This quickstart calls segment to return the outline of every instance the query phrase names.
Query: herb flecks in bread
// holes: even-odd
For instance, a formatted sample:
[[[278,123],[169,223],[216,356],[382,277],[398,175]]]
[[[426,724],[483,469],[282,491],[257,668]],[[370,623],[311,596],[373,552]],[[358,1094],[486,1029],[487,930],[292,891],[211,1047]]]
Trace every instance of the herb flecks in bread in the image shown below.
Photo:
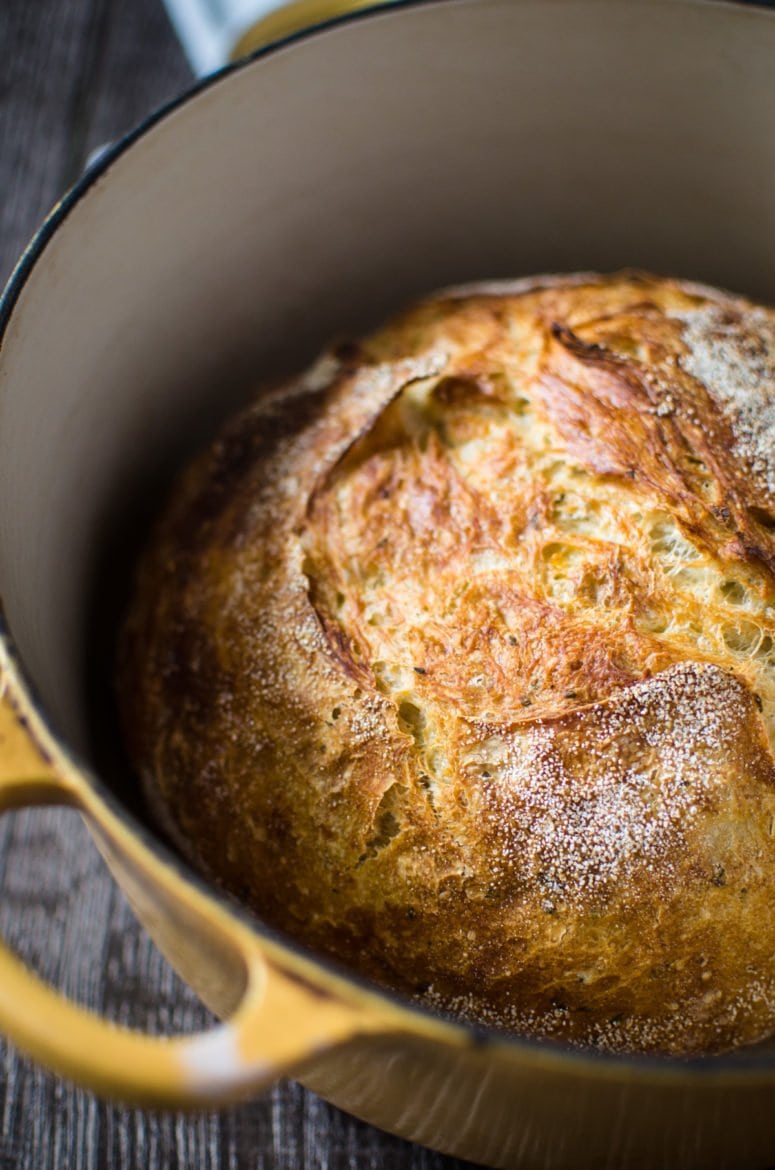
[[[334,350],[305,377],[262,399],[233,422],[181,480],[142,565],[123,640],[120,687],[129,748],[166,823],[192,858],[270,921],[367,975],[445,1010],[513,1031],[616,1050],[704,1053],[758,1041],[775,1031],[775,431],[775,315],[711,289],[645,275],[548,279],[452,293],[421,303],[369,339]]]

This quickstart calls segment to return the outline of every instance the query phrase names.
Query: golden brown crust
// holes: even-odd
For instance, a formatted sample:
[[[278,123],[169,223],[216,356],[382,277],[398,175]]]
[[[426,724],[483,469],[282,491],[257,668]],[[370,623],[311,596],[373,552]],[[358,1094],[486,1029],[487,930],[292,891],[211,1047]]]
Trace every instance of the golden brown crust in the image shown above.
[[[130,752],[166,816],[197,861],[269,920],[368,975],[448,1011],[513,1030],[621,1051],[711,1052],[761,1040],[775,1025],[775,314],[708,288],[637,274],[544,279],[491,290],[456,290],[424,302],[369,339],[329,354],[310,374],[245,411],[182,479],[143,564],[123,641],[119,687]]]

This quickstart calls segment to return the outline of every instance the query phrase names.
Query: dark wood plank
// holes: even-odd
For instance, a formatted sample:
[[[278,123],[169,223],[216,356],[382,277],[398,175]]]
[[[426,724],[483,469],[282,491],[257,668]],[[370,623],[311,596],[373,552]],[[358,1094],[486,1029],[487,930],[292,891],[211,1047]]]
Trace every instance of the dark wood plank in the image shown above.
[[[91,150],[125,132],[145,114],[186,85],[190,75],[158,0],[0,0],[0,263],[0,280],[4,281],[21,250],[53,202],[80,173]],[[107,1105],[45,1073],[0,1042],[0,1170],[244,1170],[450,1170],[463,1165],[401,1142],[349,1118],[295,1084],[280,1084],[266,1097],[242,1108],[192,1117],[127,1110]],[[65,992],[121,1023],[160,1032],[187,1032],[209,1025],[209,1015],[156,951],[111,880],[77,814],[48,810],[16,814],[0,822],[0,932],[39,972]]]

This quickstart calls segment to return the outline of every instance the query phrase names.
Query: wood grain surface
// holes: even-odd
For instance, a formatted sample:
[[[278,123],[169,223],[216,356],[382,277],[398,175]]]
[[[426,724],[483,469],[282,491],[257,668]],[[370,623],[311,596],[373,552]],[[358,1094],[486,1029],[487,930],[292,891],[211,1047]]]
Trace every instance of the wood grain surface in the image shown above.
[[[50,206],[80,173],[91,151],[120,134],[190,82],[190,74],[158,0],[0,0],[0,283],[4,283],[22,249]],[[164,1115],[111,1107],[37,1069],[0,1040],[0,1170],[128,1170],[135,1167],[156,1170],[452,1170],[464,1165],[394,1139],[350,1118],[294,1084],[280,1084],[266,1097],[240,1109],[196,1116]],[[0,825],[0,933],[27,961],[56,986],[117,1022],[154,1031],[190,1031],[209,1025],[208,1013],[171,970],[140,927],[107,872],[78,816],[71,812],[37,811],[5,817]]]

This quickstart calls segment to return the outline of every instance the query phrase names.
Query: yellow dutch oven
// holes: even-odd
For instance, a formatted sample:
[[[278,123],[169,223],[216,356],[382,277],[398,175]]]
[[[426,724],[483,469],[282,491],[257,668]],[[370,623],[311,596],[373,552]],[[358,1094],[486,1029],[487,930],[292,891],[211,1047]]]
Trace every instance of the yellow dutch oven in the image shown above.
[[[3,604],[0,805],[67,804],[82,811],[112,871],[163,952],[224,1022],[208,1034],[164,1039],[128,1032],[65,1001],[0,948],[0,1029],[41,1063],[99,1092],[148,1106],[207,1106],[255,1094],[287,1072],[354,1114],[403,1136],[497,1167],[765,1167],[775,1161],[775,1051],[772,1047],[694,1063],[574,1052],[448,1023],[359,981],[270,930],[194,874],[155,834],[123,765],[112,722],[110,665],[115,627],[138,539],[174,468],[257,383],[302,366],[331,335],[366,328],[414,295],[452,282],[533,272],[636,265],[707,280],[775,300],[775,11],[701,0],[427,0],[356,13],[278,42],[194,89],[111,150],[52,214],[17,267],[0,307],[0,592]]]

